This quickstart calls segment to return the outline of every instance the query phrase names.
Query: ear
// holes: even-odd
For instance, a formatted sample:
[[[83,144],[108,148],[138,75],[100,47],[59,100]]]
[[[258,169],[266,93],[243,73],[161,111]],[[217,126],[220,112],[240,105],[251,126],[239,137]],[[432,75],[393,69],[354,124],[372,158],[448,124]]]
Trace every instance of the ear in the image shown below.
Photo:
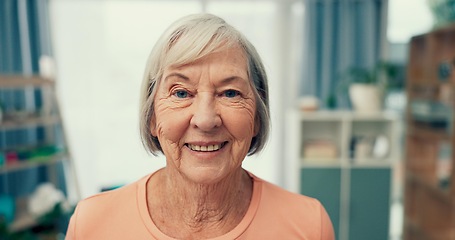
[[[254,131],[254,136],[255,138],[258,134],[260,130],[260,124],[261,126],[260,122],[259,117],[257,117],[255,118]]]
[[[153,135],[151,136],[157,137],[156,126],[156,120],[154,112],[151,117],[149,126],[150,132]]]

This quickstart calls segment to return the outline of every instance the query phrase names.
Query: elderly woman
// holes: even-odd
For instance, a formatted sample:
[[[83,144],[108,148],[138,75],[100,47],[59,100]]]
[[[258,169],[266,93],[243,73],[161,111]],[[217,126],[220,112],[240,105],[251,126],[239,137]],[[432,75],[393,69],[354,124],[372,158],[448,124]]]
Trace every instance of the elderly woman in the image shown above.
[[[146,68],[142,92],[141,133],[145,147],[153,154],[162,153],[166,156],[166,166],[134,183],[112,191],[99,194],[84,200],[79,203],[68,228],[67,239],[221,239],[286,239],[333,240],[334,236],[332,224],[324,208],[317,200],[286,191],[253,175],[242,168],[242,163],[246,156],[259,152],[264,146],[268,134],[269,116],[267,78],[261,61],[254,47],[242,34],[218,17],[206,14],[188,16],[177,21],[162,35],[150,55]]]

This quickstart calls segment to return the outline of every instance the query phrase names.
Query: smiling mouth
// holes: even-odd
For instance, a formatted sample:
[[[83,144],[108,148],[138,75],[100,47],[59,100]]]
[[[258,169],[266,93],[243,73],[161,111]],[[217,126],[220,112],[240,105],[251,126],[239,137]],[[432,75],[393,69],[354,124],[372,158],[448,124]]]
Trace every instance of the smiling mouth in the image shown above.
[[[188,148],[194,151],[201,152],[212,152],[220,150],[227,142],[224,142],[220,144],[207,145],[203,146],[198,145],[190,144],[189,143],[185,144]]]

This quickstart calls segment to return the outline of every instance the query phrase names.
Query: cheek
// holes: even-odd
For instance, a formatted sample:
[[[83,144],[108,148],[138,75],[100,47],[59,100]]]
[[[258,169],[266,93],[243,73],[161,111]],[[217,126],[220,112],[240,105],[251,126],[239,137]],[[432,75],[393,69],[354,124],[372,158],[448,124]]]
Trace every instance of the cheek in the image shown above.
[[[243,109],[237,109],[229,111],[224,111],[224,115],[223,120],[224,125],[229,132],[233,138],[231,153],[233,159],[232,164],[237,164],[243,160],[247,154],[250,147],[252,138],[254,137],[255,125],[255,117],[254,111],[249,110],[250,109]]]
[[[248,145],[254,136],[255,128],[255,115],[254,106],[245,106],[241,108],[227,109],[223,111],[222,119],[225,126],[237,141],[245,141]]]
[[[159,140],[162,145],[170,143],[178,143],[185,131],[188,127],[189,119],[188,115],[185,110],[186,109],[181,109],[178,111],[169,106],[170,104],[162,103],[164,104],[157,104],[155,109],[156,123],[156,133]]]

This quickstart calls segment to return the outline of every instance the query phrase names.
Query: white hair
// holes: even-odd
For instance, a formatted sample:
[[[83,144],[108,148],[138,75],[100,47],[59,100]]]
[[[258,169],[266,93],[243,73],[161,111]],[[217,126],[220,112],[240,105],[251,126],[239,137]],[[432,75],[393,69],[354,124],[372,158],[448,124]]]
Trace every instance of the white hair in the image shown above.
[[[251,155],[262,150],[267,140],[270,126],[270,119],[268,99],[268,90],[267,77],[261,60],[254,46],[237,30],[220,18],[211,14],[194,14],[182,18],[172,24],[163,34],[156,43],[149,56],[144,75],[141,91],[141,103],[140,128],[142,141],[146,149],[151,153],[155,155],[162,150],[158,139],[151,134],[150,127],[151,120],[154,116],[154,99],[163,74],[164,69],[174,66],[180,66],[194,62],[212,53],[221,51],[231,47],[238,46],[243,50],[248,61],[247,67],[251,85],[253,86],[257,104],[256,109],[256,120],[260,126],[258,134],[252,138],[251,145],[248,154]]]

